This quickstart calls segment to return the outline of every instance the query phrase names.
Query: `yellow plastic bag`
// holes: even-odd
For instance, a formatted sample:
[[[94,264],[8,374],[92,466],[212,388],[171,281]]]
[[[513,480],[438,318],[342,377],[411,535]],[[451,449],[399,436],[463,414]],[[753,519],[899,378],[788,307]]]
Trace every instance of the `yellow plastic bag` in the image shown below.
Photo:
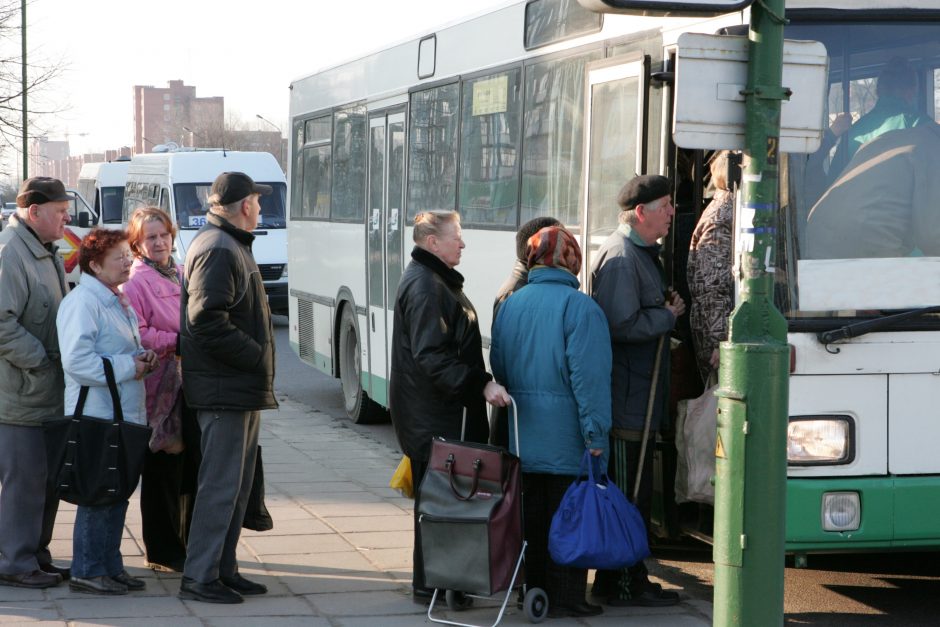
[[[414,498],[414,491],[411,464],[409,456],[405,455],[394,472],[388,486],[397,490],[404,496],[408,498]]]

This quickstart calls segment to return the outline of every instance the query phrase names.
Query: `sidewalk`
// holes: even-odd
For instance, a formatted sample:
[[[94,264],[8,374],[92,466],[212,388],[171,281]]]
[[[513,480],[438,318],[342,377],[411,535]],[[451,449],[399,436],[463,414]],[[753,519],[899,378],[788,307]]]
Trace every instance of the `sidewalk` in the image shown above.
[[[7,625],[171,625],[181,627],[206,625],[247,626],[303,625],[316,627],[405,626],[426,624],[425,609],[410,600],[412,503],[386,486],[401,454],[345,423],[282,398],[280,410],[263,413],[261,439],[263,446],[268,507],[275,521],[274,530],[261,533],[244,531],[239,549],[240,569],[246,577],[268,585],[268,595],[248,598],[240,605],[217,605],[177,599],[180,574],[155,573],[144,567],[137,496],[131,499],[121,550],[129,573],[147,580],[147,591],[113,598],[71,593],[66,584],[43,591],[0,586],[0,623]],[[686,597],[679,606],[663,609],[605,608],[605,615],[589,619],[545,620],[551,626],[584,625],[703,626],[711,624],[711,604]],[[61,566],[70,560],[74,505],[61,505],[51,552]],[[449,616],[451,620],[491,625],[496,616],[496,609],[475,609]],[[528,625],[523,613],[511,602],[501,625]]]

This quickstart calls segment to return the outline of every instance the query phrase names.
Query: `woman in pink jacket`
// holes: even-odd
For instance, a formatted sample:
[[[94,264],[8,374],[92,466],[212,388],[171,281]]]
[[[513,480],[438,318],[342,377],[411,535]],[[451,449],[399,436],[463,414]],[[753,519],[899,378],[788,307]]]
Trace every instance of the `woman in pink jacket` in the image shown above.
[[[128,227],[129,243],[135,257],[130,279],[123,287],[124,292],[137,314],[142,346],[156,352],[160,361],[158,369],[145,380],[147,418],[153,432],[141,484],[141,508],[146,564],[156,570],[181,572],[186,554],[186,544],[195,494],[199,460],[199,431],[183,400],[177,348],[180,320],[180,294],[181,272],[171,256],[175,229],[167,213],[156,207],[144,207],[136,210],[131,216]]]

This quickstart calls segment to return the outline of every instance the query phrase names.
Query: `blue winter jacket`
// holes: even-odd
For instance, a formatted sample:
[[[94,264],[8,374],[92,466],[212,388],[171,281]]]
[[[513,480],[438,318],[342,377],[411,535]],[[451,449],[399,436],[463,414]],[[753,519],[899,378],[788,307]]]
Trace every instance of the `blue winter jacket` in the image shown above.
[[[500,308],[493,327],[490,359],[495,379],[506,386],[518,405],[522,468],[524,472],[563,475],[577,475],[585,448],[607,449],[611,417],[611,345],[607,321],[600,307],[588,296],[578,291],[579,279],[563,269],[536,266],[529,274],[527,285],[509,297]],[[510,421],[511,451],[516,452],[515,435]]]

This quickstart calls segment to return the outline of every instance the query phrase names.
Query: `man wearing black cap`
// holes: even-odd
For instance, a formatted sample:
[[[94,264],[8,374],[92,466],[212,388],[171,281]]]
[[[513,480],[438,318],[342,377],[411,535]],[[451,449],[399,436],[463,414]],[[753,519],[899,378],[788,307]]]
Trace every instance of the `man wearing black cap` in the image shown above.
[[[0,584],[28,588],[48,588],[70,577],[69,569],[53,566],[48,546],[51,541],[59,499],[47,482],[46,454],[41,423],[64,415],[63,399],[64,381],[56,329],[56,315],[59,304],[68,291],[63,264],[54,242],[62,237],[69,220],[70,197],[61,181],[47,177],[34,177],[23,182],[17,197],[17,210],[0,236]]]
[[[265,594],[267,587],[243,578],[238,571],[236,550],[254,474],[259,430],[259,411],[278,407],[273,391],[274,367],[274,343],[272,322],[264,288],[251,248],[260,210],[259,195],[272,193],[271,186],[257,184],[243,172],[225,172],[215,179],[210,192],[207,220],[187,252],[181,300],[181,327],[180,338],[184,391],[188,404],[196,409],[201,432],[202,461],[180,593],[180,598],[217,603],[241,603],[244,595]]]
[[[678,294],[666,295],[658,241],[667,235],[675,212],[671,199],[671,184],[665,176],[636,176],[621,189],[617,200],[620,207],[619,225],[596,253],[592,268],[592,295],[604,311],[609,324],[613,350],[612,391],[611,465],[615,482],[628,496],[633,494],[650,397],[654,394],[640,487],[636,503],[648,528],[650,519],[653,447],[667,399],[669,360],[668,335],[686,306]],[[610,605],[666,606],[678,603],[679,595],[649,581],[646,565],[642,562],[621,571],[598,571],[593,594],[606,597]],[[657,364],[657,352],[659,371],[657,386],[653,389],[653,372]]]

